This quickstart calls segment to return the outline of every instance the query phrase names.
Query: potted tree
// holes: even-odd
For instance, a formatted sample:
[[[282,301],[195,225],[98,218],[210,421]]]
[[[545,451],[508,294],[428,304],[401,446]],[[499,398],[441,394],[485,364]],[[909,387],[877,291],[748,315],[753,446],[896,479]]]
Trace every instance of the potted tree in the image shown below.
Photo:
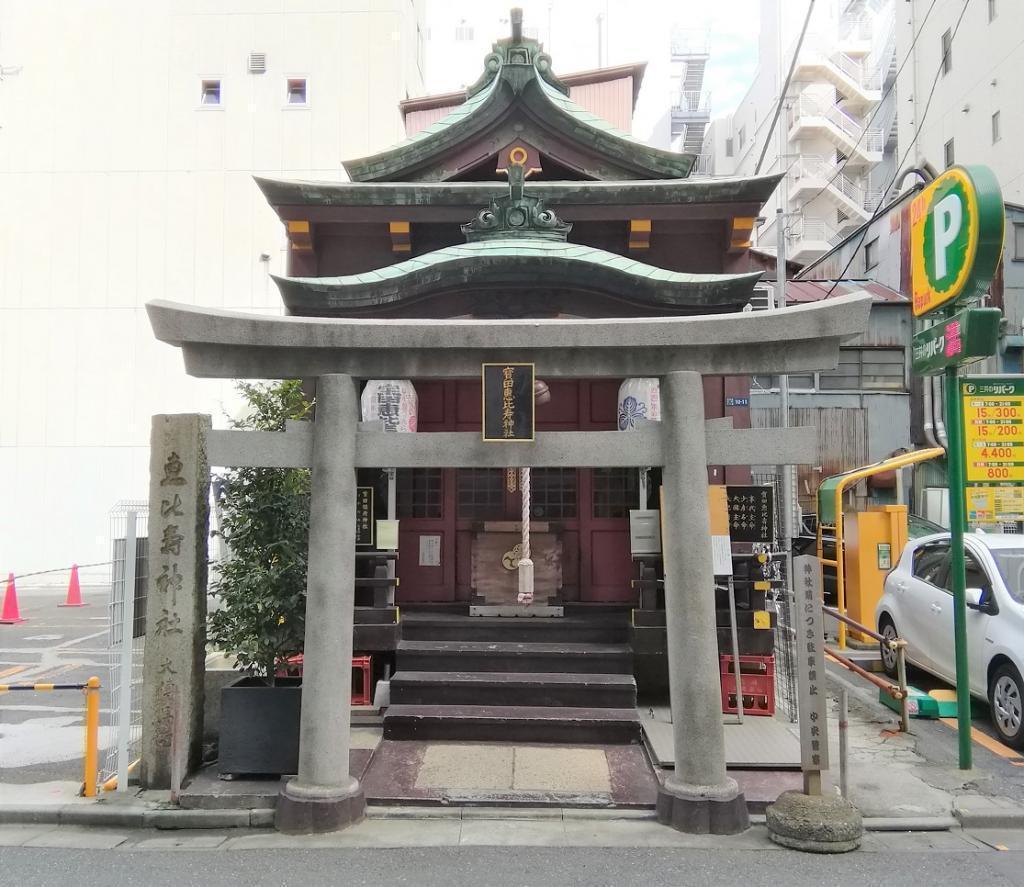
[[[239,468],[219,477],[215,486],[220,522],[219,534],[226,544],[227,555],[219,564],[210,590],[214,600],[208,620],[208,637],[217,648],[232,657],[245,676],[221,690],[219,770],[222,775],[295,773],[297,766],[301,692],[298,677],[279,677],[290,659],[303,650],[310,491],[310,471],[301,469]],[[239,383],[237,387],[248,408],[243,418],[231,421],[232,427],[268,431],[284,431],[286,420],[307,418],[312,408],[297,380],[274,383]]]

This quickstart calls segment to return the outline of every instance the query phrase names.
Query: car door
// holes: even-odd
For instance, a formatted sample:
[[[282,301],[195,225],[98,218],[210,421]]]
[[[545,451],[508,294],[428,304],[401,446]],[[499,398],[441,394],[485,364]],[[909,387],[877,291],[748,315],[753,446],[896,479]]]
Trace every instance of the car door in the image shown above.
[[[935,600],[933,608],[935,631],[932,643],[934,667],[937,675],[953,684],[956,680],[954,619],[952,571],[948,570],[944,578],[943,587],[944,594]],[[969,683],[973,693],[982,695],[986,693],[986,669],[989,623],[994,617],[983,611],[966,609]],[[965,544],[965,564],[966,588],[982,589],[984,600],[993,600],[993,582],[983,554]]]
[[[943,593],[943,583],[948,572],[949,556],[949,540],[945,539],[922,544],[914,551],[910,572],[899,577],[893,583],[894,590],[901,602],[901,622],[897,626],[898,633],[907,643],[907,655],[912,662],[926,669],[934,668],[932,648],[932,635],[934,631],[936,598]]]

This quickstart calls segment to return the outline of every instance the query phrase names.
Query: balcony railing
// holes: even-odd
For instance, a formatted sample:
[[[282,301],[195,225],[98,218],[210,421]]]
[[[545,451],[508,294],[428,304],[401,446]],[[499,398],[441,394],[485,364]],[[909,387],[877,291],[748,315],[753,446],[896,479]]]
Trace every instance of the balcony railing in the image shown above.
[[[700,177],[712,175],[712,167],[713,155],[709,154],[695,154],[694,164],[691,169],[690,177]]]
[[[706,112],[710,110],[710,92],[698,90],[681,90],[677,99],[673,107],[673,110],[685,112]]]
[[[816,101],[802,94],[791,107],[789,113],[789,125],[791,129],[801,118],[824,118],[852,142],[858,144],[861,150],[867,153],[879,153],[883,150],[884,138],[881,130],[873,128],[865,132],[864,125],[837,107]]]
[[[794,182],[801,179],[808,179],[822,182],[819,187],[833,189],[843,195],[850,202],[866,212],[873,208],[873,204],[869,205],[868,193],[864,186],[841,170],[838,164],[825,161],[822,157],[805,156],[798,159],[791,167],[789,171],[790,180]]]

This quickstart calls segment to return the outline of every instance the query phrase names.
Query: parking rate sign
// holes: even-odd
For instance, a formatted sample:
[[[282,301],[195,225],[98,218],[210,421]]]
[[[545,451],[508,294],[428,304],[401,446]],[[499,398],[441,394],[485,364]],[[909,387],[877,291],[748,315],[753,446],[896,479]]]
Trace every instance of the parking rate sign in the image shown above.
[[[913,315],[921,316],[962,298],[984,294],[992,280],[1002,248],[1005,215],[1000,188],[991,170],[985,166],[952,167],[930,183],[912,202],[910,208]]]
[[[1024,483],[1024,377],[975,377],[961,380],[960,386],[964,415],[966,471],[966,481],[968,485],[1019,484]]]

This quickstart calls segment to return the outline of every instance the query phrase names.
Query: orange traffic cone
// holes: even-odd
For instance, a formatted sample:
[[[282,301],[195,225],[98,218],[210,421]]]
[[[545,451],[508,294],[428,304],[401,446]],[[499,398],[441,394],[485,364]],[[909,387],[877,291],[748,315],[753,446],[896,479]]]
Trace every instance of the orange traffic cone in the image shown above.
[[[2,612],[0,612],[0,624],[16,624],[27,621],[20,616],[14,577],[13,573],[9,573],[3,603]]]
[[[68,589],[66,601],[58,606],[62,607],[82,607],[87,605],[82,599],[77,564],[73,564]]]

